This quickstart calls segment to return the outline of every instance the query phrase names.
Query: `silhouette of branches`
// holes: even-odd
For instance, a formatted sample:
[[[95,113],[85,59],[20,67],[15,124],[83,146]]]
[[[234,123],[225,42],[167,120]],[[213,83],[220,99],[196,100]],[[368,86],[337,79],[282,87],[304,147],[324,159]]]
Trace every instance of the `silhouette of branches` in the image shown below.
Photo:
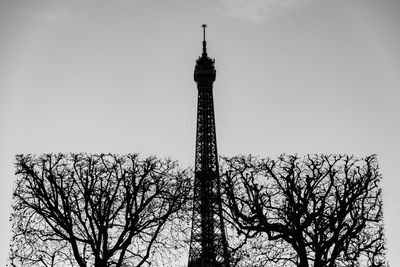
[[[190,192],[190,178],[187,171],[180,170],[176,162],[154,158],[140,159],[137,154],[122,156],[109,154],[105,155],[67,154],[48,154],[40,156],[16,155],[16,173],[18,177],[14,193],[13,215],[13,237],[10,260],[11,266],[94,266],[98,267],[115,266],[142,266],[157,261],[157,256],[161,253],[168,257],[173,257],[184,246],[181,236],[185,231],[180,228],[184,226],[179,219],[187,209]]]
[[[244,241],[236,252],[238,266],[292,266],[309,267],[386,266],[383,229],[381,189],[378,184],[381,178],[375,155],[360,159],[344,155],[311,155],[301,158],[294,156],[283,155],[276,160],[255,158],[251,156],[239,156],[231,158],[224,158],[222,163],[223,169],[222,179],[226,202],[227,219]]]

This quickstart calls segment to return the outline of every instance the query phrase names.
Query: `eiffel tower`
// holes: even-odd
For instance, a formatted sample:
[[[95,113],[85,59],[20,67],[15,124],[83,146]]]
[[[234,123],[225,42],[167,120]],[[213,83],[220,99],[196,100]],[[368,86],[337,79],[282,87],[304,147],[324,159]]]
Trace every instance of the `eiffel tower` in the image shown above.
[[[196,60],[196,64],[194,72],[194,80],[197,84],[198,94],[197,126],[196,139],[195,166],[194,197],[191,236],[188,267],[230,267],[228,250],[222,213],[222,208],[220,186],[215,124],[213,100],[213,83],[216,77],[215,60],[208,57],[207,53],[205,35],[206,24],[203,24],[203,51],[201,56]]]

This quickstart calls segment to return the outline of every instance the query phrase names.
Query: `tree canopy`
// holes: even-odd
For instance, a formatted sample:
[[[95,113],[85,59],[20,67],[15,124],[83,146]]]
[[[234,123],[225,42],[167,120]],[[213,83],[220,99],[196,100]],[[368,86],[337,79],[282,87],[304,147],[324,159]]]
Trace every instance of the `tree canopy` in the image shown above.
[[[47,154],[39,156],[16,155],[16,173],[18,177],[15,188],[12,219],[13,223],[13,238],[11,249],[10,266],[94,266],[98,267],[115,266],[139,266],[164,260],[180,250],[183,243],[181,236],[184,225],[181,220],[183,213],[187,213],[187,203],[191,190],[191,179],[188,171],[179,169],[177,163],[167,159],[163,160],[153,157],[140,159],[136,153],[123,156],[109,154],[93,155],[81,154]],[[164,252],[164,257],[156,257]]]
[[[44,267],[73,266],[117,267],[132,266],[171,266],[174,256],[180,256],[186,253],[192,206],[193,183],[190,169],[182,170],[174,160],[151,157],[142,160],[137,154],[121,155],[107,154],[93,155],[79,154],[16,155],[16,181],[13,206],[13,238],[11,246],[10,266],[34,266]],[[276,159],[249,156],[223,157],[220,162],[223,206],[231,253],[231,266],[320,267],[387,267],[385,241],[383,227],[382,191],[379,185],[381,176],[375,154],[361,159],[347,155],[283,155]]]
[[[227,218],[236,229],[243,242],[235,255],[239,266],[297,266],[304,267],[385,266],[385,243],[383,233],[382,192],[378,184],[381,178],[375,154],[362,159],[344,155],[309,155],[302,158],[295,155],[283,155],[276,160],[270,159],[261,159],[251,156],[240,156],[224,159],[222,179],[226,200]]]

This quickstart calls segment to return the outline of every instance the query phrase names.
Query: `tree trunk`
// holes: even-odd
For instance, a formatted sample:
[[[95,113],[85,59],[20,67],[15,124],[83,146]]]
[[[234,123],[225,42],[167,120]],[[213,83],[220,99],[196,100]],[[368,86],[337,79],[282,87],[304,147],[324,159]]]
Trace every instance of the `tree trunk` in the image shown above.
[[[303,247],[299,247],[299,249],[297,250],[299,258],[299,266],[297,267],[309,267],[308,259],[307,254],[307,252],[305,248]]]
[[[107,260],[98,258],[95,260],[95,266],[93,267],[107,267]]]
[[[300,257],[300,259],[298,267],[309,267],[309,266],[308,262],[307,257],[303,258],[304,257]]]

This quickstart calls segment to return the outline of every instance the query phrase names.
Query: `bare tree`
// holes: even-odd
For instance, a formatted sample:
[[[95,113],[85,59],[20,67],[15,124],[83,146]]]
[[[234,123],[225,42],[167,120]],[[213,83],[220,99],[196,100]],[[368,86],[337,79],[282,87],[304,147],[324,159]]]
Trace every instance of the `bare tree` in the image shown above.
[[[304,157],[282,155],[278,160],[260,159],[250,156],[241,156],[224,159],[222,163],[223,169],[222,181],[226,199],[227,217],[242,238],[241,250],[237,251],[236,257],[241,260],[242,266],[272,266],[329,267],[366,266],[370,267],[387,266],[385,258],[385,242],[383,234],[382,201],[377,160],[375,155],[360,159],[344,155],[311,155]]]
[[[13,214],[13,240],[11,246],[10,266],[93,266],[97,267],[116,266],[144,266],[166,257],[172,257],[174,250],[177,254],[183,243],[181,236],[184,233],[180,219],[187,208],[191,187],[188,172],[179,169],[176,162],[151,157],[143,160],[136,154],[121,156],[109,154],[105,155],[67,154],[48,154],[40,156],[16,155],[16,173],[18,177],[14,193]],[[163,257],[157,258],[161,252]]]

